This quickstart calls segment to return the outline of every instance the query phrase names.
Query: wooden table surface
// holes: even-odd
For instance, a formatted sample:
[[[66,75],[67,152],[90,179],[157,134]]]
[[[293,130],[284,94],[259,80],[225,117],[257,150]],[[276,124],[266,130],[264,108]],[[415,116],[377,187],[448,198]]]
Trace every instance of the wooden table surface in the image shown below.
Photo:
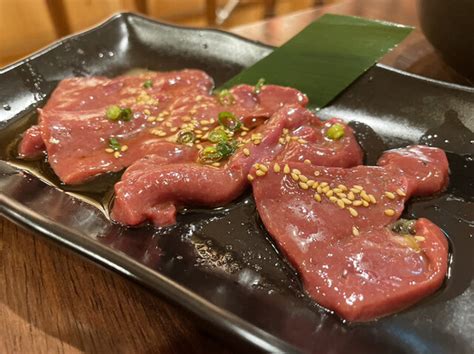
[[[78,352],[111,353],[192,353],[231,352],[232,348],[204,334],[182,310],[116,274],[106,271],[76,255],[44,239],[21,229],[7,220],[0,218],[1,227],[0,232],[0,353],[74,353]],[[234,33],[274,45],[281,45],[311,21],[327,12],[382,19],[406,24],[417,25],[415,0],[354,0],[231,29]],[[416,30],[403,44],[384,58],[382,62],[400,69],[443,80],[467,84],[465,80],[451,71],[436,55],[420,31]]]

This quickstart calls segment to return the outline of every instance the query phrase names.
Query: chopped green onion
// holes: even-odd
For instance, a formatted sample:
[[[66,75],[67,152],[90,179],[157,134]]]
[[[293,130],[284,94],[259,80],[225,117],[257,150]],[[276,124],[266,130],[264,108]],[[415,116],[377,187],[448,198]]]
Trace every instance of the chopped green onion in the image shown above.
[[[120,151],[121,149],[121,145],[118,140],[114,137],[110,137],[109,140],[109,147],[115,151]]]
[[[220,141],[216,146],[217,151],[222,155],[222,158],[226,158],[233,154],[234,153],[236,149],[236,145],[235,142],[226,142]]]
[[[111,105],[113,106],[109,106],[106,111],[106,115],[109,120],[113,120],[114,121],[119,119],[120,117],[121,111],[122,111],[120,107],[116,105]]]
[[[415,225],[416,221],[414,220],[409,220],[401,218],[402,219],[397,220],[393,225],[392,223],[392,231],[393,231],[400,234],[410,234],[415,235],[416,233]]]
[[[129,108],[125,108],[121,110],[120,119],[124,121],[130,121],[132,117],[133,114],[131,109]]]
[[[236,131],[240,129],[242,125],[242,123],[237,119],[233,113],[229,112],[221,112],[218,114],[218,118],[219,122],[223,127],[232,131]]]
[[[146,89],[152,88],[153,86],[153,81],[151,80],[147,80],[143,83],[143,87]]]
[[[181,144],[184,144],[193,143],[195,139],[195,135],[193,132],[185,130],[182,130],[178,132],[177,137],[177,142]]]
[[[223,157],[222,153],[218,151],[216,147],[214,146],[208,146],[201,150],[199,154],[199,157],[202,163],[211,163],[216,162],[222,159]]]
[[[227,89],[223,89],[223,90],[217,92],[217,98],[219,102],[223,105],[230,105],[234,103],[235,101],[235,99],[232,93]]]
[[[341,139],[344,135],[345,134],[345,130],[344,125],[343,125],[339,123],[334,123],[326,132],[326,136],[331,139],[333,140],[337,140]]]
[[[108,107],[106,111],[106,115],[108,119],[114,121],[121,120],[126,121],[130,121],[133,115],[132,109],[128,108],[121,108],[117,105],[113,105]]]
[[[211,131],[208,136],[208,140],[212,142],[213,143],[217,143],[222,141],[226,141],[228,140],[228,136],[224,129],[222,127],[218,127]]]
[[[265,79],[264,78],[260,78],[256,84],[254,88],[254,93],[259,94],[261,91],[262,87],[265,83]]]

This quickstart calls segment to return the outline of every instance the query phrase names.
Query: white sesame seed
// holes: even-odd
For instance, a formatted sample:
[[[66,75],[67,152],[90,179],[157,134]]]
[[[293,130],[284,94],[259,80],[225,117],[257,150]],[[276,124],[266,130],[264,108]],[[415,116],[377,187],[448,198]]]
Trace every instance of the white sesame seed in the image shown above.
[[[341,200],[342,200],[344,204],[349,205],[353,204],[352,203],[352,201],[346,198],[342,198]]]
[[[399,189],[396,190],[396,192],[398,195],[403,197],[407,195],[406,194],[403,190],[399,188]]]
[[[293,169],[292,172],[293,173],[299,175],[301,174],[301,171],[297,169]]]
[[[320,171],[315,171],[314,174],[317,178],[320,174]]]
[[[243,154],[246,156],[249,156],[250,154],[250,152],[248,148],[244,148],[243,150]]]
[[[414,235],[415,240],[420,242],[425,241],[425,237],[424,236],[420,236],[416,235],[415,237]]]
[[[395,215],[395,211],[392,209],[386,209],[384,212],[385,215],[387,216],[391,216]]]
[[[350,207],[348,209],[350,213],[353,217],[357,217],[358,215],[358,213],[354,208]]]
[[[265,175],[266,173],[266,172],[259,169],[255,171],[255,174],[260,177]]]
[[[345,208],[345,203],[340,199],[338,199],[337,201],[337,205],[342,209]]]
[[[357,227],[355,226],[352,227],[352,232],[354,236],[359,236],[360,234],[360,233]]]
[[[123,152],[127,151],[128,150],[128,146],[127,145],[123,145],[123,147],[122,145],[120,150]]]
[[[107,148],[104,150],[108,153],[112,153],[115,151],[111,148]]]
[[[370,200],[370,201],[372,204],[376,204],[377,202],[376,198],[371,194],[369,194],[368,196]]]
[[[311,164],[311,161],[307,159],[305,159],[304,162],[306,164]]]
[[[247,178],[250,182],[254,180],[254,178],[250,173],[249,175],[248,173]]]
[[[262,164],[260,164],[259,167],[260,170],[264,172],[268,172],[268,170],[267,166],[266,166]]]
[[[291,173],[291,176],[293,180],[298,181],[299,180],[299,176],[297,174],[293,173]]]
[[[119,151],[115,151],[114,153],[114,157],[117,158],[119,158],[121,155]]]
[[[363,202],[360,200],[357,200],[353,201],[352,205],[358,207],[356,206],[361,206]]]
[[[321,196],[317,193],[314,194],[314,198],[317,202],[321,202]]]
[[[327,190],[329,191],[325,192],[326,196],[329,197],[333,196],[334,194],[333,190]]]
[[[306,190],[310,187],[305,183],[300,181],[299,184],[300,188],[301,188],[305,190]]]
[[[394,193],[387,191],[383,194],[387,197],[387,198],[392,199],[392,200],[396,198]]]
[[[276,173],[280,172],[281,168],[279,164],[277,163],[275,163],[273,167],[274,172]]]
[[[290,168],[288,164],[285,164],[284,169],[285,170],[283,170],[285,174],[291,173],[290,172]]]
[[[370,202],[370,198],[369,197],[366,193],[367,192],[363,191],[360,194],[361,198],[367,202]]]
[[[330,196],[329,199],[331,202],[336,203],[337,203],[338,199],[336,197],[332,196]]]
[[[299,175],[299,179],[303,182],[307,182],[308,180],[308,178],[304,175]]]

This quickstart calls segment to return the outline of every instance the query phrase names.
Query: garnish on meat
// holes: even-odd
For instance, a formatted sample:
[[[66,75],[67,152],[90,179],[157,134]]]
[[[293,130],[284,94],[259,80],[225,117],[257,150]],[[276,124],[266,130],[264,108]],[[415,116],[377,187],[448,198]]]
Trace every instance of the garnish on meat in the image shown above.
[[[180,142],[176,140],[178,131],[191,131],[195,138],[188,148],[202,150],[208,143],[206,139],[207,134],[219,125],[218,118],[220,112],[232,112],[236,129],[239,125],[253,128],[267,119],[284,104],[306,105],[307,99],[300,91],[291,88],[269,85],[262,88],[258,102],[254,100],[253,86],[241,85],[215,95],[211,93],[213,81],[207,74],[198,70],[182,70],[167,72],[148,72],[133,76],[123,76],[112,79],[101,77],[72,78],[61,81],[44,107],[39,110],[39,124],[26,132],[19,149],[20,155],[26,158],[38,156],[44,149],[48,156],[48,161],[59,178],[66,184],[77,184],[104,173],[122,170],[141,158],[151,154],[162,153],[167,157]],[[128,147],[127,153],[118,158],[105,150],[109,137],[120,137],[120,143]],[[246,132],[242,130],[239,136]]]
[[[175,223],[176,212],[183,205],[198,205],[213,206],[224,205],[239,196],[249,184],[248,173],[257,161],[261,161],[258,174],[264,174],[268,171],[263,162],[280,153],[289,160],[299,161],[303,153],[310,159],[322,165],[350,167],[362,164],[362,151],[357,143],[350,127],[346,126],[346,137],[337,141],[329,141],[323,136],[327,123],[323,123],[311,112],[300,106],[285,106],[278,111],[264,124],[255,129],[250,135],[236,137],[237,147],[228,147],[230,156],[227,160],[223,159],[219,145],[229,143],[225,140],[200,150],[199,158],[206,161],[182,161],[178,163],[167,164],[151,163],[150,157],[144,161],[138,161],[126,170],[121,180],[115,187],[116,198],[112,210],[112,219],[127,225],[136,225],[151,219],[158,227]]]

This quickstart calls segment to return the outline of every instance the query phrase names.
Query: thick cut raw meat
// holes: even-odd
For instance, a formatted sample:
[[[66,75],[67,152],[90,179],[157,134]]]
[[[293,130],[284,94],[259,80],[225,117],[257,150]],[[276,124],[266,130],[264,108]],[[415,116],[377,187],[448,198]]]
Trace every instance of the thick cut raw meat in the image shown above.
[[[225,164],[219,167],[214,167],[193,162],[183,161],[165,164],[154,161],[160,156],[149,157],[137,162],[128,168],[120,181],[115,186],[116,196],[111,217],[122,224],[136,225],[150,218],[158,227],[175,223],[176,211],[178,207],[185,205],[217,206],[226,204],[240,195],[248,185],[247,175],[253,164],[257,161],[263,162],[271,159],[283,151],[285,157],[294,161],[302,161],[302,156],[321,165],[336,166],[354,166],[362,163],[362,151],[357,143],[350,127],[345,126],[346,134],[342,139],[336,141],[325,138],[324,133],[329,123],[323,123],[309,111],[299,106],[286,106],[281,109],[262,125],[248,134],[237,139],[242,145]],[[256,145],[252,137],[259,137],[260,142]]]
[[[300,273],[306,290],[319,304],[334,311],[347,320],[356,321],[366,321],[393,313],[409,306],[438,289],[443,281],[447,270],[448,256],[448,243],[442,231],[428,220],[420,219],[394,232],[391,227],[399,218],[408,197],[427,193],[426,180],[417,177],[431,174],[446,182],[448,174],[444,153],[438,149],[414,146],[386,153],[380,161],[385,167],[360,166],[349,169],[322,167],[299,163],[288,162],[291,171],[275,173],[271,163],[266,174],[253,180],[253,191],[260,217],[280,249]],[[414,151],[429,164],[420,166],[412,160]],[[439,191],[444,185],[438,184],[431,192]],[[281,160],[276,159],[279,166],[283,166]],[[256,170],[251,170],[252,175],[256,175]]]
[[[216,126],[218,113],[224,111],[231,111],[249,128],[259,124],[285,104],[306,105],[307,99],[300,91],[290,88],[270,85],[264,86],[257,95],[253,86],[243,85],[231,88],[232,100],[221,100],[210,92],[214,84],[211,78],[200,70],[184,70],[161,73],[148,72],[133,76],[124,76],[111,79],[102,77],[74,78],[61,81],[44,108],[39,110],[39,126],[28,130],[20,146],[20,155],[27,158],[37,154],[41,147],[38,143],[38,130],[44,143],[48,157],[48,161],[55,172],[64,183],[76,184],[102,173],[118,171],[149,154],[159,154],[170,146],[169,142],[174,142],[181,127],[192,124],[197,131],[201,130],[202,134]],[[133,110],[133,118],[129,121],[110,121],[106,115],[107,106],[115,105]],[[110,137],[115,137],[126,150],[116,153],[108,151]],[[152,81],[152,87],[144,88],[144,82]]]

